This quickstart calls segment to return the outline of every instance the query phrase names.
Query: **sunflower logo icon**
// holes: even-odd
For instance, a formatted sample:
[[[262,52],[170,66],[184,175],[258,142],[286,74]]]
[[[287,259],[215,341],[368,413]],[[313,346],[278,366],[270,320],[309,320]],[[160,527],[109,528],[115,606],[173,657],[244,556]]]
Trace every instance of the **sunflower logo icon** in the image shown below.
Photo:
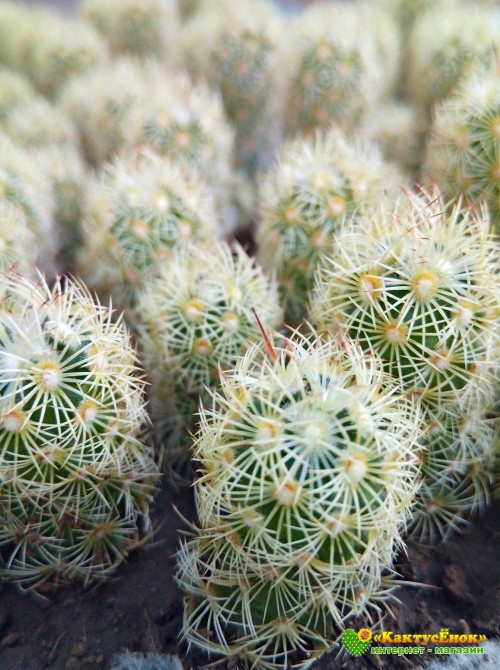
[[[369,629],[364,628],[359,630],[358,635],[360,642],[366,642],[370,641],[372,637],[372,633],[370,629]]]

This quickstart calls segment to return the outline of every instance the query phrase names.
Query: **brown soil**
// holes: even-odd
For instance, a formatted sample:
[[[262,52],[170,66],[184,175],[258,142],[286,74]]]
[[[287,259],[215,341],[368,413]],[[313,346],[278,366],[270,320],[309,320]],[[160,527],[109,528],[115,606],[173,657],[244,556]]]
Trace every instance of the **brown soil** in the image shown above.
[[[189,656],[177,640],[182,621],[182,601],[174,581],[174,555],[178,542],[178,528],[183,527],[173,505],[186,517],[193,518],[194,512],[191,490],[172,492],[165,487],[156,500],[153,517],[159,526],[152,544],[132,555],[128,563],[120,567],[114,580],[85,591],[77,588],[64,588],[45,600],[20,591],[13,585],[0,586],[0,670],[106,670],[114,653],[125,647],[133,651],[179,653],[188,667],[197,668],[202,658]],[[456,536],[446,544],[432,549],[409,545],[407,557],[402,557],[399,570],[406,579],[433,587],[401,587],[397,593],[401,603],[392,605],[393,617],[387,616],[384,629],[404,633],[437,632],[443,627],[450,629],[450,633],[474,632],[487,634],[488,638],[500,636],[500,535],[496,521],[500,506],[497,502],[481,519],[473,521],[463,536]],[[364,656],[354,660],[336,649],[317,663],[317,670],[340,668],[359,670],[366,668],[409,668],[414,658]],[[368,624],[365,620],[354,620],[347,625],[355,629]],[[236,664],[224,662],[220,668],[234,668]]]

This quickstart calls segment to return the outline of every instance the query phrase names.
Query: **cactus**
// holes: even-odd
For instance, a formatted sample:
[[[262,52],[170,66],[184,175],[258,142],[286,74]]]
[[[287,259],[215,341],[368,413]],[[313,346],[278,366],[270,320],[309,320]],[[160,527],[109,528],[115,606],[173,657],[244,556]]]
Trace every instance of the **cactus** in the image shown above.
[[[438,534],[445,536],[461,523],[463,512],[481,506],[491,469],[491,458],[487,453],[492,431],[486,427],[485,417],[494,388],[495,355],[498,339],[498,304],[494,276],[496,248],[490,237],[490,224],[485,212],[472,212],[461,208],[460,203],[446,204],[438,193],[409,194],[407,203],[399,203],[390,214],[381,209],[370,220],[354,219],[336,239],[331,255],[319,272],[311,305],[312,320],[326,331],[347,333],[368,350],[374,349],[383,361],[385,371],[402,387],[408,396],[419,400],[424,411],[424,446],[428,447],[423,466],[424,483],[412,532],[423,541],[430,541]]]
[[[89,179],[82,160],[76,148],[70,145],[62,146],[53,145],[39,150],[35,155],[37,163],[49,177],[52,185],[53,217],[61,238],[59,243],[58,262],[65,269],[72,269],[82,238],[81,223],[87,215],[87,207],[89,184]]]
[[[410,536],[420,542],[434,544],[437,539],[446,540],[453,532],[458,531],[467,523],[465,513],[480,512],[490,500],[490,490],[493,479],[494,457],[493,452],[496,434],[494,421],[487,418],[487,407],[473,407],[467,411],[459,405],[437,414],[430,413],[423,428],[425,439],[421,456],[423,481],[408,529]]]
[[[455,194],[463,193],[467,202],[476,204],[482,200],[487,202],[494,225],[500,229],[500,73],[494,72],[481,77],[478,76],[460,86],[456,96],[443,102],[436,110],[428,148],[427,166],[424,171],[431,174],[440,186]]]
[[[23,76],[6,68],[0,68],[0,120],[3,125],[4,119],[8,116],[12,109],[19,109],[19,107],[31,101],[35,96],[35,92],[28,80]]]
[[[15,67],[27,75],[37,90],[49,99],[56,99],[61,88],[68,80],[94,67],[105,59],[107,54],[105,46],[91,26],[71,18],[63,17],[49,11],[39,10],[30,15],[32,26],[25,38],[19,62],[13,63]]]
[[[141,332],[145,367],[150,373],[152,384],[151,411],[158,443],[165,446],[165,463],[179,470],[185,465],[189,443],[187,431],[182,432],[183,427],[193,428],[199,400],[207,401],[207,389],[216,386],[222,373],[235,365],[237,359],[260,334],[254,310],[263,322],[277,327],[281,322],[281,310],[278,304],[275,287],[239,246],[232,248],[221,242],[214,251],[191,248],[179,254],[158,277],[151,282],[137,301],[137,309],[142,325]]]
[[[281,347],[272,347],[266,357],[263,345],[254,345],[231,372],[222,378],[220,391],[214,393],[212,409],[201,409],[201,426],[195,444],[195,458],[200,462],[200,476],[195,486],[201,528],[198,536],[186,542],[179,554],[179,582],[186,593],[184,635],[188,642],[224,656],[238,655],[254,668],[308,667],[329,645],[331,620],[338,624],[350,614],[365,612],[388,596],[382,580],[383,571],[390,569],[417,486],[417,460],[415,452],[418,418],[415,408],[401,397],[382,375],[377,360],[365,358],[357,348],[345,341],[342,348],[334,339],[321,339],[314,333],[310,341],[296,334]]]
[[[423,14],[416,23],[411,35],[409,45],[407,84],[410,99],[421,111],[423,119],[428,122],[433,104],[452,94],[461,80],[474,72],[495,69],[495,45],[499,45],[499,24],[492,20],[492,15],[475,7],[468,6],[462,3],[444,3]]]
[[[134,303],[137,294],[148,279],[157,275],[162,267],[182,246],[195,242],[205,244],[217,238],[216,222],[211,197],[195,174],[188,175],[177,166],[145,150],[142,154],[132,155],[125,161],[117,159],[101,173],[89,198],[89,213],[83,224],[84,245],[80,251],[78,261],[79,271],[89,284],[105,294],[112,294],[117,303],[125,306]]]
[[[34,235],[36,248],[35,255],[38,266],[49,274],[54,274],[56,264],[55,260],[59,247],[59,239],[55,233],[52,220],[53,206],[50,181],[45,174],[41,173],[35,162],[24,149],[16,144],[6,135],[0,132],[0,201],[6,201],[23,211],[29,228]]]
[[[287,94],[285,127],[289,134],[311,133],[319,128],[326,129],[333,123],[345,131],[351,131],[360,125],[369,107],[376,103],[377,95],[383,95],[394,84],[397,74],[394,65],[399,60],[399,43],[393,41],[398,32],[394,26],[385,27],[385,23],[391,19],[378,7],[374,15],[369,5],[337,6],[321,3],[304,11],[297,17],[292,40],[288,42],[286,64],[290,78]],[[380,32],[372,29],[375,20],[384,31],[385,39],[379,36]],[[385,54],[382,45],[390,51]]]
[[[258,168],[264,168],[279,137],[278,113],[275,107],[279,97],[273,92],[277,85],[276,61],[281,25],[279,16],[267,0],[241,0],[236,3],[231,0],[220,0],[217,4],[206,0],[184,30],[183,47],[187,67],[195,77],[204,78],[212,85],[220,89],[228,117],[236,127],[236,155],[239,161],[238,166],[252,176]]]
[[[25,215],[22,209],[14,205],[8,201],[0,198],[0,272],[6,272],[15,266],[17,268],[22,267],[24,272],[29,273],[34,265],[36,259],[35,254],[36,246],[34,242],[34,236],[27,223]]]
[[[92,23],[104,38],[108,41],[111,52],[115,55],[130,55],[142,57],[155,57],[162,60],[167,58],[172,59],[176,57],[177,37],[179,30],[179,20],[176,3],[172,0],[108,0],[104,3],[99,0],[83,0],[81,12],[83,17]]]
[[[390,101],[378,107],[367,119],[365,125],[365,131],[368,137],[379,145],[386,159],[401,166],[405,172],[411,175],[416,173],[419,165],[421,137],[423,130],[417,111],[412,105],[398,101]]]
[[[52,145],[57,146],[76,145],[77,138],[76,131],[70,118],[61,108],[51,104],[43,98],[38,96],[32,96],[27,105],[25,100],[21,99],[18,104],[12,105],[9,111],[5,113],[2,122],[2,130],[17,143],[29,150]]]
[[[134,653],[127,650],[124,650],[119,653],[114,655],[111,662],[112,664],[110,670],[184,670],[180,660],[177,656],[154,653],[149,653],[145,655],[138,653]]]
[[[2,435],[0,509],[1,576],[32,589],[74,581],[89,583],[106,578],[141,540],[142,532],[149,532],[148,503],[157,472],[150,450],[140,441],[146,416],[143,399],[144,382],[137,376],[136,358],[122,324],[111,320],[110,310],[95,304],[84,286],[72,281],[57,282],[51,290],[41,278],[36,283],[14,274],[0,276],[2,303],[0,322],[1,413],[0,428]]]
[[[289,320],[297,324],[304,318],[309,292],[313,285],[316,266],[330,246],[333,236],[340,230],[343,219],[355,211],[363,211],[375,205],[385,190],[395,189],[399,177],[391,166],[384,164],[375,147],[345,137],[334,130],[324,134],[318,133],[313,140],[296,139],[286,145],[280,158],[261,184],[261,200],[260,223],[257,231],[258,257],[266,271],[276,273]]]
[[[313,322],[330,330],[347,332],[365,348],[374,347],[383,360],[387,373],[400,382],[408,393],[414,394],[430,407],[441,407],[446,403],[464,399],[463,394],[484,396],[492,381],[491,357],[497,336],[495,320],[498,307],[494,284],[495,246],[490,237],[490,222],[485,212],[476,213],[462,208],[460,203],[448,204],[437,193],[423,192],[419,195],[409,194],[407,203],[399,202],[391,213],[381,208],[369,221],[354,218],[334,242],[334,249],[319,273],[311,308]]]

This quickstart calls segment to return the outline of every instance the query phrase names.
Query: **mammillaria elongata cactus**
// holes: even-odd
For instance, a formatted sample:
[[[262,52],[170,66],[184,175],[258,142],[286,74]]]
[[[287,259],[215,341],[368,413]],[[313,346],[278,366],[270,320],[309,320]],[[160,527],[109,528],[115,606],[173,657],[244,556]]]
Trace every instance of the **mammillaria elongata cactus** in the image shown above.
[[[368,358],[345,340],[343,349],[334,339],[319,340],[314,333],[311,340],[297,336],[266,352],[262,345],[253,346],[232,371],[223,377],[211,408],[201,410],[201,426],[195,445],[195,457],[200,464],[200,475],[195,487],[201,529],[198,536],[186,542],[179,555],[179,580],[187,595],[184,634],[189,642],[219,655],[238,655],[253,668],[308,667],[327,646],[332,619],[338,624],[351,613],[362,613],[387,596],[382,585],[383,570],[390,569],[417,485],[417,459],[414,450],[418,431],[416,411],[381,374],[377,360]]]
[[[157,472],[150,449],[140,441],[146,418],[143,396],[144,382],[137,375],[136,358],[123,325],[112,321],[110,310],[95,303],[82,285],[71,281],[57,282],[51,290],[41,279],[36,283],[14,274],[0,276],[1,303],[0,320],[0,427],[2,450],[0,456],[0,537],[3,577],[35,589],[47,581],[54,584],[75,581],[90,582],[105,578],[139,542],[142,534],[149,530],[148,503]]]

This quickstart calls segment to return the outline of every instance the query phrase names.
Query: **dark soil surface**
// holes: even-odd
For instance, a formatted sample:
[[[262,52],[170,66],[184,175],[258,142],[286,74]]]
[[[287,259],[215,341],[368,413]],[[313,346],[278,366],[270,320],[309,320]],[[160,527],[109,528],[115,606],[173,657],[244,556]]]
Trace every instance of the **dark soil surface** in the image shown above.
[[[194,513],[191,491],[171,492],[165,488],[156,499],[153,516],[158,528],[153,543],[132,555],[126,565],[121,566],[113,580],[88,590],[66,587],[45,600],[20,591],[13,585],[0,585],[0,670],[108,670],[113,654],[125,647],[133,651],[179,653],[185,661],[186,668],[196,668],[202,659],[189,657],[177,641],[182,621],[182,601],[174,581],[174,555],[178,542],[178,529],[184,527],[174,509],[174,504],[184,516],[192,518]],[[486,634],[488,639],[500,636],[500,533],[496,522],[500,509],[500,503],[495,503],[480,520],[474,520],[462,536],[458,535],[446,544],[430,549],[410,544],[407,557],[402,557],[399,570],[406,579],[433,587],[401,587],[396,594],[402,603],[391,605],[393,616],[387,615],[384,629],[402,633],[438,633],[443,626],[453,633],[473,632]],[[340,668],[359,670],[366,668],[409,668],[416,657],[380,657],[367,655],[355,661],[337,649],[322,658],[317,665],[317,670]],[[356,620],[347,624],[355,629],[368,625],[366,621]],[[235,668],[236,662],[225,663],[219,666],[225,670]]]

